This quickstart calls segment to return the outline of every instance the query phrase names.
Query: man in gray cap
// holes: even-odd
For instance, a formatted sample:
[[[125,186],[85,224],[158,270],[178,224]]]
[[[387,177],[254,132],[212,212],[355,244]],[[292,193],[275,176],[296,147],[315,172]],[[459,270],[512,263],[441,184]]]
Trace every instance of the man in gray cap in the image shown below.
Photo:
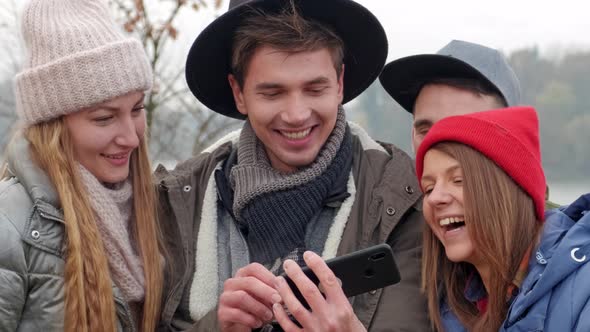
[[[380,82],[387,92],[407,111],[413,115],[412,138],[412,146],[415,152],[433,124],[446,117],[499,108],[519,105],[521,93],[518,79],[504,56],[497,50],[478,44],[457,40],[453,40],[435,54],[423,54],[410,56],[398,59],[386,65],[380,76]],[[547,208],[558,207],[554,203],[547,201]]]
[[[405,57],[389,63],[384,69],[380,77],[380,81],[387,92],[407,111],[413,115],[412,141],[414,150],[417,150],[425,135],[433,124],[444,117],[516,105],[520,104],[520,87],[517,77],[501,53],[494,49],[466,41],[453,40],[435,54],[422,54]]]

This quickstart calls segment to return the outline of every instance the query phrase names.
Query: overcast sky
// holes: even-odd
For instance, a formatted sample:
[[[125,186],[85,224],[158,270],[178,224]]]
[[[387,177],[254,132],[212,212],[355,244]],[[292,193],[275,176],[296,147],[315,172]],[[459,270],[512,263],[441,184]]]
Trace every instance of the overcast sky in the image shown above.
[[[538,46],[542,53],[554,57],[564,52],[580,50],[590,50],[590,24],[589,5],[583,0],[560,0],[556,1],[536,0],[494,0],[490,1],[466,0],[357,0],[373,12],[383,24],[388,36],[390,48],[388,61],[413,54],[426,53],[434,53],[452,39],[460,39],[475,42],[499,49],[506,53],[525,47]],[[185,11],[176,23],[180,30],[179,40],[175,47],[175,54],[169,58],[171,62],[183,63],[188,49],[197,35],[215,16],[225,12],[229,0],[225,0],[221,10],[206,9],[199,12]],[[146,0],[147,2],[161,7],[162,0]],[[13,1],[22,7],[24,0],[0,0],[0,2]],[[0,73],[3,66],[4,59],[0,59]],[[213,0],[204,0],[209,4]],[[553,188],[554,193],[560,188]]]
[[[389,40],[390,47],[388,61],[413,54],[426,53],[434,53],[452,39],[460,39],[475,42],[499,49],[506,53],[525,47],[537,46],[544,55],[555,57],[565,52],[581,50],[590,50],[590,25],[589,6],[584,0],[562,0],[558,1],[530,0],[500,0],[488,1],[466,0],[357,0],[363,5],[373,12],[384,26]],[[208,8],[197,13],[187,10],[178,19],[176,24],[180,29],[179,41],[175,46],[175,60],[183,62],[189,47],[196,36],[215,16],[224,12],[227,8],[229,0],[225,0],[220,10]],[[149,4],[161,7],[162,0],[145,0]],[[27,1],[15,1],[21,7]],[[204,0],[209,4],[213,0]],[[3,64],[0,58],[0,70]]]
[[[452,39],[461,39],[476,42],[499,49],[507,53],[516,49],[531,46],[538,46],[543,53],[552,56],[559,56],[562,52],[590,49],[590,7],[584,0],[560,0],[556,1],[536,0],[495,0],[491,1],[471,0],[357,0],[363,5],[373,12],[384,26],[389,40],[390,49],[388,61],[408,55],[422,53],[434,53]],[[181,57],[185,54],[196,36],[216,15],[224,12],[227,8],[229,0],[225,0],[222,9],[215,11],[211,9],[201,10],[198,14],[187,10],[176,23],[181,27],[180,42],[177,46]],[[148,3],[156,3],[161,0],[147,0]],[[21,6],[25,1],[16,1]],[[213,0],[204,0],[209,4]]]
[[[590,49],[590,6],[583,0],[546,1],[542,0],[497,0],[489,1],[467,0],[357,0],[363,5],[373,12],[384,26],[389,39],[390,49],[388,60],[419,53],[434,53],[452,39],[461,39],[476,42],[499,49],[507,53],[513,50],[529,46],[537,46],[544,54],[555,56],[565,51]],[[187,35],[183,36],[189,44],[195,36],[213,17],[212,11],[203,11],[197,19],[186,20],[180,24],[188,26]],[[227,9],[228,0],[226,0],[220,13]]]
[[[403,56],[418,53],[432,53],[439,49],[452,39],[461,39],[480,43],[508,52],[522,47],[536,45],[545,52],[557,49],[565,50],[590,48],[590,21],[586,1],[563,0],[559,1],[507,0],[482,1],[464,0],[447,0],[443,1],[423,0],[360,0],[359,2],[372,11],[379,19],[384,26],[390,43],[390,60]]]

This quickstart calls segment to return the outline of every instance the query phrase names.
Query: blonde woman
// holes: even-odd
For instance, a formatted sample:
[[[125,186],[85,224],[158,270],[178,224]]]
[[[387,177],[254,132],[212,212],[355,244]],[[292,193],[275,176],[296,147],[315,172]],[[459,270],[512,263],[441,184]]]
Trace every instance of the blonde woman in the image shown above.
[[[141,44],[136,40],[124,38],[116,29],[103,0],[32,0],[24,10],[22,24],[27,56],[24,68],[15,79],[17,111],[24,126],[13,139],[7,151],[7,163],[0,185],[0,331],[34,331],[40,328],[49,331],[154,331],[158,320],[163,275],[160,233],[156,223],[155,198],[145,136],[146,124],[143,100],[152,83],[152,75],[149,63]]]

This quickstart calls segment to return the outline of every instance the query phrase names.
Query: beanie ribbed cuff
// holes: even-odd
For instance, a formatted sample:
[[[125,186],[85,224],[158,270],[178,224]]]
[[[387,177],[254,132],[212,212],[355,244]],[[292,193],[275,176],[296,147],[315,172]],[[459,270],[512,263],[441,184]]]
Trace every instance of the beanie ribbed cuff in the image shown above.
[[[52,119],[66,114],[75,112],[80,110],[135,91],[146,91],[151,89],[153,80],[151,67],[141,43],[134,39],[127,39],[111,43],[98,48],[76,53],[44,65],[27,69],[17,75],[15,79],[16,110],[27,126]]]

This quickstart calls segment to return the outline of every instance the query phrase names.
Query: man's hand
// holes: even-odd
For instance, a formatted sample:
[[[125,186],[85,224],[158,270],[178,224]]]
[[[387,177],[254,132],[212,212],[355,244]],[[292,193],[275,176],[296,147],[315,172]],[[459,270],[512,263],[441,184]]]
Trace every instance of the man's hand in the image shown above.
[[[220,298],[217,315],[221,330],[225,332],[233,331],[231,332],[251,331],[252,329],[261,327],[265,322],[271,321],[273,317],[272,308],[273,303],[280,302],[281,298],[274,286],[275,276],[263,266],[257,263],[252,263],[239,270],[233,278],[227,279],[224,283],[224,288]]]
[[[311,308],[309,312],[298,300],[283,277],[276,277],[275,286],[289,311],[302,327],[300,328],[290,320],[286,312],[280,303],[274,303],[273,310],[277,321],[286,332],[303,331],[309,332],[313,331],[332,332],[330,331],[348,332],[367,331],[356,316],[341,287],[340,283],[334,274],[319,256],[307,250],[303,256],[306,263],[319,279],[322,291],[306,276],[298,265],[293,260],[286,260],[283,265],[285,271],[300,291]]]

